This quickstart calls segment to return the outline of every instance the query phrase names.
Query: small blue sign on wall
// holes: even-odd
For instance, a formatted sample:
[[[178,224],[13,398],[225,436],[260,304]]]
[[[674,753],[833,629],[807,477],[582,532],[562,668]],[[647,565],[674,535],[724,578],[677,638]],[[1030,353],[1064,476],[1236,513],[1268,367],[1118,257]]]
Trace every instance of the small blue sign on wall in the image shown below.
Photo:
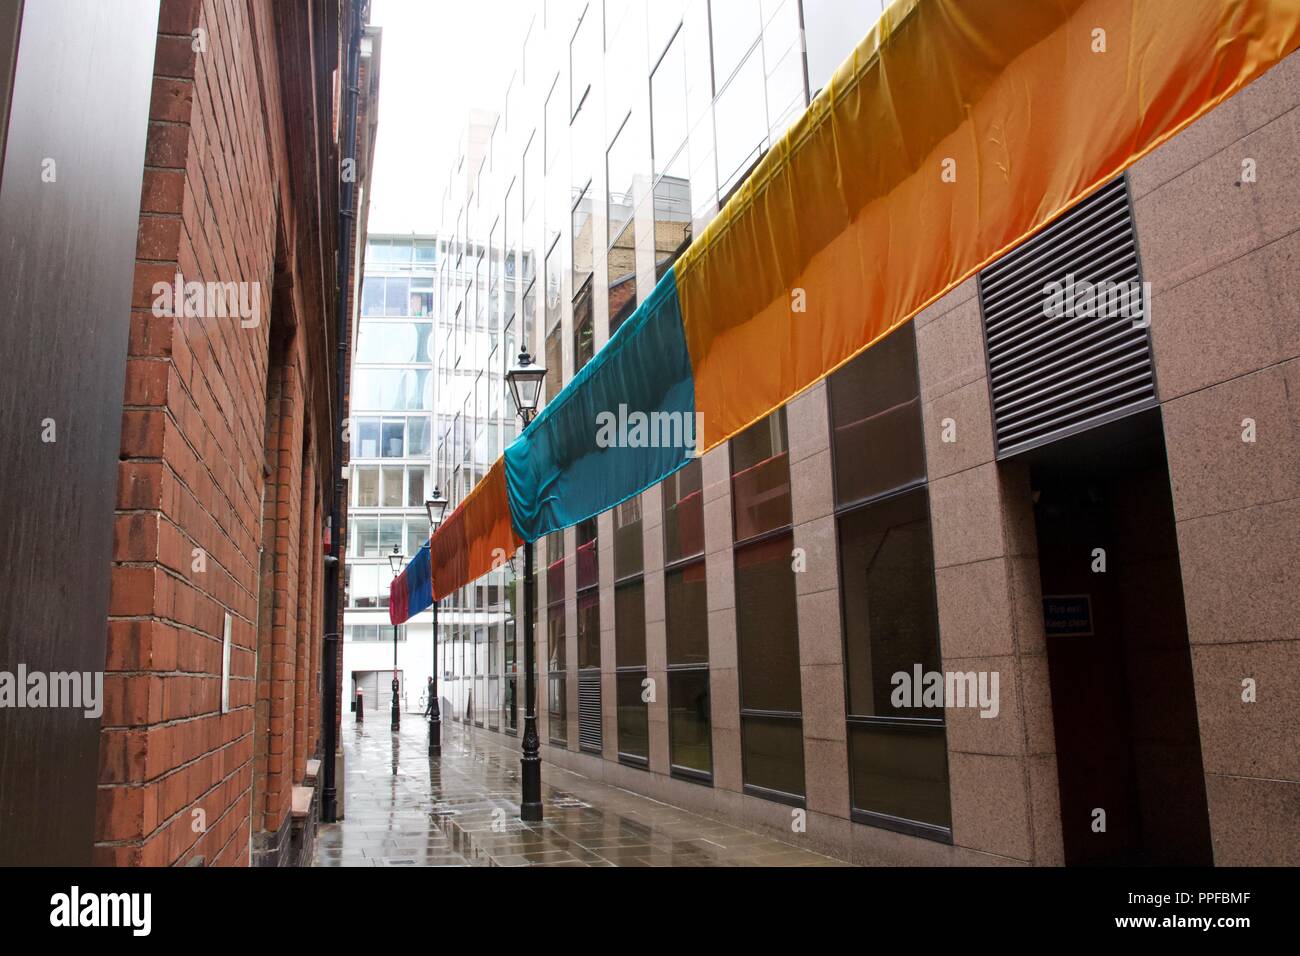
[[[1043,610],[1046,636],[1093,636],[1092,612],[1090,595],[1043,595]]]

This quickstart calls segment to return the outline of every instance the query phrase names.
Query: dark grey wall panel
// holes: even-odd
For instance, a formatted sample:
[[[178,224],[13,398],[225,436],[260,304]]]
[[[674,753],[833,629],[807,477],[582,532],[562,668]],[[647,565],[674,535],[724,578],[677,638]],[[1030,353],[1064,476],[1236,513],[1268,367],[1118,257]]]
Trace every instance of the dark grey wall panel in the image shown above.
[[[23,4],[22,0],[0,0],[0,168],[2,168],[8,119],[9,102],[12,87],[13,71]]]
[[[134,260],[158,18],[158,0],[42,0],[24,5],[0,195],[0,551],[0,670],[101,672],[104,667],[113,517]],[[91,861],[100,720],[86,718],[80,710],[0,708],[0,864],[87,864]],[[54,419],[56,442],[42,441],[42,421]],[[42,182],[43,161],[54,159],[56,181]]]

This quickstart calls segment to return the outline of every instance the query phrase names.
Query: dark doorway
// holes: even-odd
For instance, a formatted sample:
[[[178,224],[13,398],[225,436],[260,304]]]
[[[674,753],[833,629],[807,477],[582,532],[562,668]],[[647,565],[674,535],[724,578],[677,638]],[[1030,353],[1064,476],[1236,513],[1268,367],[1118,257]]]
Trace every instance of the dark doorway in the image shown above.
[[[1041,447],[1030,454],[1058,764],[1064,852],[1067,864],[1212,864],[1212,857],[1194,690],[1168,471],[1158,408]]]

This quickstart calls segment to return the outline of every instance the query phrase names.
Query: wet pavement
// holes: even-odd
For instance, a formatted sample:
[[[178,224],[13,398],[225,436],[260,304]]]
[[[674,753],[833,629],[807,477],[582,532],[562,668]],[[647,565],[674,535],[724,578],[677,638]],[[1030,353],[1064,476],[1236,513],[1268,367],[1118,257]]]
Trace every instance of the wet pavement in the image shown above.
[[[359,726],[346,716],[341,736],[345,755],[345,820],[318,828],[314,866],[822,866],[847,864],[756,832],[727,825],[542,762],[545,821],[527,825],[518,818],[519,756],[517,746],[504,747],[493,733],[444,722],[442,757],[428,758],[426,723],[416,715],[405,715],[400,734],[392,735],[386,719]]]

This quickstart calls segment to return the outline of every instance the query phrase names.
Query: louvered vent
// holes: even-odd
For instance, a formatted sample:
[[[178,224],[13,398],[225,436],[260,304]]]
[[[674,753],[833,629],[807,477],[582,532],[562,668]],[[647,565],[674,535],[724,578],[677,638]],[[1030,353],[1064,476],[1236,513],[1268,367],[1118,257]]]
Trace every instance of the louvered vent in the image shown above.
[[[601,719],[601,676],[599,671],[579,671],[579,745],[582,750],[598,752],[602,751],[603,741]]]
[[[982,272],[978,282],[987,348],[998,457],[1002,458],[1154,405],[1156,400],[1141,273],[1126,177],[1120,176]]]

